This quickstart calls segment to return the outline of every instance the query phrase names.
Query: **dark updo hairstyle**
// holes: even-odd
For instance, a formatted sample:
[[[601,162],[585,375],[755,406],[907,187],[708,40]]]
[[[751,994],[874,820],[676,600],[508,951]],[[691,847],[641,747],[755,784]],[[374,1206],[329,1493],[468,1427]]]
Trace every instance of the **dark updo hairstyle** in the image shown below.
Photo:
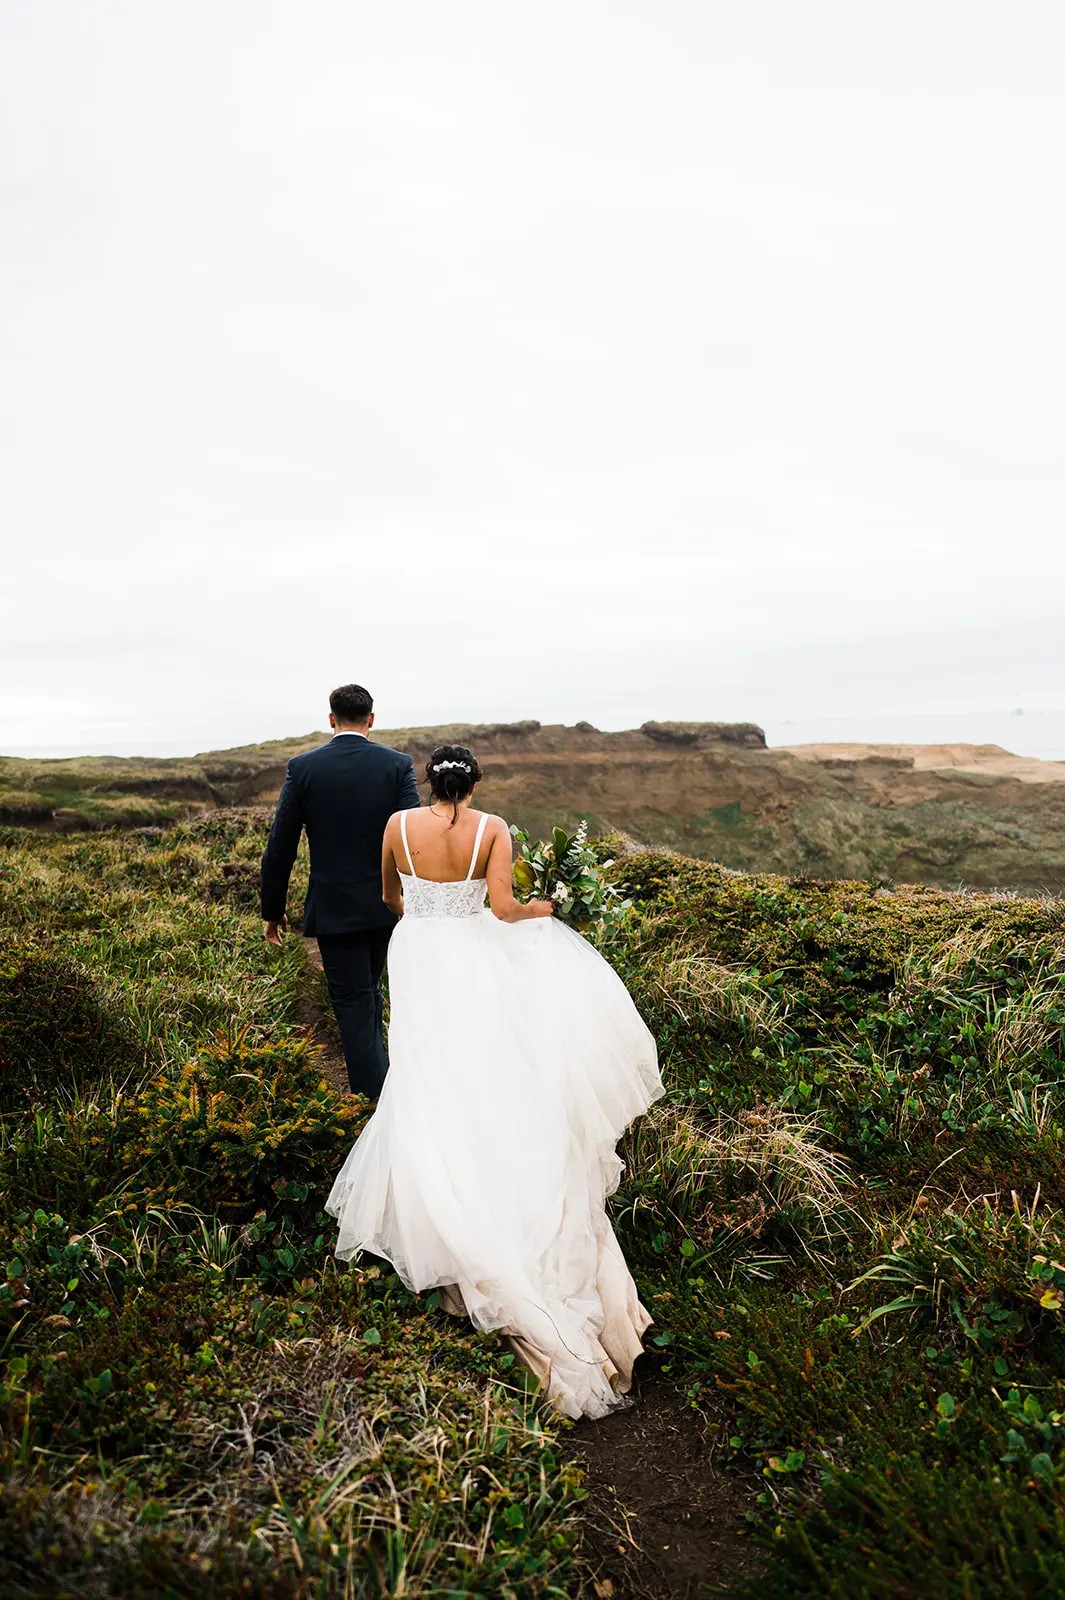
[[[481,777],[481,769],[474,754],[467,746],[446,745],[435,748],[426,766],[426,775],[432,799],[451,804],[453,808],[452,827],[457,819],[458,804],[468,796]]]

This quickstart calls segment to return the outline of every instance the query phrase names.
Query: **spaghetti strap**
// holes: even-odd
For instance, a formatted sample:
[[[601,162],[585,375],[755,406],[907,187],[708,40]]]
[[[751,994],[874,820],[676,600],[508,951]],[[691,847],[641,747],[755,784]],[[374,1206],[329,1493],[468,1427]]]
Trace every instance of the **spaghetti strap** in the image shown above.
[[[414,868],[407,837],[406,816],[406,811],[400,811],[400,828],[403,844],[411,874],[416,880],[417,874]]]
[[[466,876],[466,881],[470,881],[473,876],[486,826],[489,819],[488,813],[483,813],[476,834],[472,858],[468,872]]]

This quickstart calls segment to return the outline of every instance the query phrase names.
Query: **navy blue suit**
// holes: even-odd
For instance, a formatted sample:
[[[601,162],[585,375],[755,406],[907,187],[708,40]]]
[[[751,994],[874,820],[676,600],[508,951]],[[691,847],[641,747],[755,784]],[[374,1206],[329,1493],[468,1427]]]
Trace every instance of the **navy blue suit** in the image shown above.
[[[351,1089],[374,1098],[380,1091],[387,1068],[381,1024],[382,1002],[378,986],[395,917],[382,900],[381,849],[384,828],[393,812],[421,805],[411,757],[345,732],[324,745],[290,760],[260,869],[262,919],[278,923],[285,914],[288,886],[302,831],[306,829],[310,853],[310,879],[303,920],[303,933],[317,940],[341,1036]]]

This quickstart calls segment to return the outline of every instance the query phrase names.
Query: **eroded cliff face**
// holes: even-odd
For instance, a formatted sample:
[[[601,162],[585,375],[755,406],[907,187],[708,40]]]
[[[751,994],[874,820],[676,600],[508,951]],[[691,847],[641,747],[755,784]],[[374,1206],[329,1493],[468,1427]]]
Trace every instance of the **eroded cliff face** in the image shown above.
[[[907,747],[827,746],[768,749],[757,725],[662,722],[623,732],[602,732],[586,722],[570,727],[522,723],[374,731],[374,738],[412,753],[420,780],[431,749],[441,742],[470,744],[486,771],[477,802],[536,833],[585,818],[596,831],[618,831],[646,845],[671,848],[738,868],[804,875],[1065,893],[1065,764],[1024,760],[992,746]],[[327,733],[170,762],[3,763],[1,777],[20,791],[16,805],[4,805],[3,820],[47,827],[47,801],[35,775],[46,766],[52,783],[78,784],[88,800],[82,827],[124,820],[121,798],[166,796],[168,817],[221,805],[273,805],[291,756],[325,741]],[[78,826],[76,806],[66,805],[63,825]]]
[[[483,790],[483,803],[540,834],[556,820],[574,821],[585,815],[596,829],[616,828],[644,843],[669,847],[749,871],[776,870],[791,874],[1054,892],[1065,891],[1065,782],[1029,783],[1017,778],[955,768],[919,770],[911,760],[885,758],[809,761],[783,751],[732,749],[610,753],[596,752],[541,761],[515,755],[492,761]]]
[[[874,747],[767,749],[761,729],[752,724],[652,723],[638,730],[604,734],[587,723],[574,728],[521,724],[384,732],[374,736],[412,753],[420,779],[433,746],[444,741],[471,744],[486,772],[477,803],[542,836],[555,823],[586,819],[595,831],[619,831],[644,844],[667,847],[746,870],[772,870],[801,875],[1062,893],[1065,889],[1065,763],[1032,763],[989,746],[897,747],[886,753]],[[272,803],[285,770],[279,763],[241,796],[247,801]]]

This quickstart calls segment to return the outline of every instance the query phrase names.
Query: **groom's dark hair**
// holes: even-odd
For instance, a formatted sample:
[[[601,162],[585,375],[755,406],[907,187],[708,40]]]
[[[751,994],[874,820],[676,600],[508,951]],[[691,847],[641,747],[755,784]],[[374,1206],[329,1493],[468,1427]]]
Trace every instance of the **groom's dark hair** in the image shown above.
[[[366,723],[373,710],[373,698],[365,688],[355,683],[334,688],[329,697],[330,709],[338,722],[357,724]]]

